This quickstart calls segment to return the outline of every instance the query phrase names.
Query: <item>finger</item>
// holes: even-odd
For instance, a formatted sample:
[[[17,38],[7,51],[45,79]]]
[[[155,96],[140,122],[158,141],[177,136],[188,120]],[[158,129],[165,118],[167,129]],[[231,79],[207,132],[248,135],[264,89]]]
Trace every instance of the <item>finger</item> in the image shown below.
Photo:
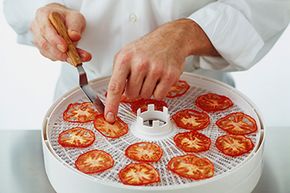
[[[153,94],[153,92],[156,86],[157,82],[159,78],[158,73],[152,72],[150,72],[146,77],[141,90],[140,93],[141,98],[150,98]]]
[[[142,62],[135,63],[135,65],[131,63],[132,69],[126,85],[126,96],[128,96],[130,98],[136,98],[138,97],[142,87],[144,80],[145,77],[148,71],[149,65],[149,64],[150,63],[141,61]]]
[[[41,33],[41,34],[49,43],[51,45],[60,51],[64,53],[66,52],[67,48],[67,43],[65,41],[57,32],[48,19],[46,18],[43,23],[41,29],[40,27]]]
[[[81,58],[82,62],[86,62],[91,60],[92,59],[92,55],[88,52],[82,49],[78,48],[77,49],[77,50]]]
[[[112,76],[108,86],[108,90],[107,95],[105,109],[105,117],[108,122],[113,123],[115,120],[116,115],[118,111],[118,107],[120,102],[120,99],[125,87],[127,79],[128,76],[130,71],[129,69],[129,65],[122,62],[119,62],[117,58],[114,68]]]
[[[81,35],[83,31],[85,28],[86,22],[84,17],[81,13],[77,12],[69,12],[66,16],[65,21],[66,19],[66,25],[68,29],[68,33],[72,41],[79,41],[81,39]]]
[[[154,91],[154,98],[159,99],[161,99],[165,97],[173,84],[178,80],[179,75],[174,72],[169,72],[163,76],[157,85]]]
[[[59,60],[60,61],[66,61],[67,59],[67,55],[64,53],[63,53],[51,45],[49,43],[45,38],[41,37],[37,37],[37,41],[35,43],[37,47],[38,47],[41,54],[46,57],[52,60],[53,61]]]

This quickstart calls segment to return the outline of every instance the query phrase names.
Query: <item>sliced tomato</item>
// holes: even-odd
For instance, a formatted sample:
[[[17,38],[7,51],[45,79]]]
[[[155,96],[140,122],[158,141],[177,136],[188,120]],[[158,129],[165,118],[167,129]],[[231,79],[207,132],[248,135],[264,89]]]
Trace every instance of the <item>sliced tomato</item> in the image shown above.
[[[155,162],[159,161],[162,156],[163,152],[161,148],[157,144],[149,142],[138,142],[127,147],[125,151],[125,155],[129,158],[135,161],[144,162]]]
[[[232,106],[233,106],[233,102],[227,97],[222,95],[220,95],[213,93],[208,93],[198,97],[195,102],[196,105],[203,110],[207,112],[213,112],[222,111],[227,109]]]
[[[181,149],[186,152],[192,152],[196,153],[209,150],[211,143],[211,142],[210,138],[205,135],[200,133],[196,131],[190,131],[192,132],[188,132],[180,133],[174,136],[174,141],[177,147]]]
[[[169,162],[167,166],[169,170],[173,172],[182,177],[190,179],[197,180],[209,178],[213,176],[214,174],[214,166],[212,162],[206,158],[200,158],[196,156],[188,154],[188,155],[173,157]]]
[[[140,107],[142,113],[143,112],[146,111],[149,104],[154,104],[155,108],[155,110],[162,111],[163,111],[163,106],[167,107],[167,106],[166,102],[162,101],[163,100],[147,99],[141,99],[136,101],[131,104],[131,108],[132,112],[137,113],[137,111]]]
[[[142,98],[131,99],[129,98],[123,93],[120,100],[121,103],[129,103],[130,104],[136,101],[141,99]],[[107,91],[105,94],[105,97],[107,97]]]
[[[190,109],[185,109],[180,111],[179,111],[172,116],[172,118],[178,127],[189,130],[200,130],[206,128],[210,123],[210,118],[207,113],[194,110]]]
[[[88,122],[93,121],[98,113],[94,108],[93,104],[89,102],[84,102],[82,103],[74,103],[70,104],[64,112],[63,114],[63,118],[64,120],[69,122],[84,123]]]
[[[167,94],[166,98],[173,98],[178,97],[183,95],[187,92],[190,87],[188,83],[186,81],[180,80],[176,82],[171,88]]]
[[[251,140],[251,139],[246,137],[242,135],[225,135],[218,137],[218,139],[216,141],[216,146],[223,154],[228,155],[234,157],[242,155],[249,152],[253,149],[254,145]]]
[[[92,150],[80,155],[77,159],[75,163],[76,168],[80,171],[87,174],[93,174],[102,172],[114,166],[114,161],[111,155],[104,151],[100,150]]]
[[[116,119],[114,123],[112,124],[106,121],[103,114],[99,114],[101,115],[97,115],[94,121],[94,125],[95,129],[99,131],[100,133],[106,137],[111,138],[118,138],[128,133],[128,125],[124,122],[118,117],[116,117]]]
[[[158,182],[160,181],[160,177],[158,171],[151,165],[147,163],[131,163],[121,170],[120,169],[119,176],[119,177],[122,183],[128,185],[136,185],[134,186],[146,185]]]
[[[250,116],[241,112],[234,112],[236,113],[232,113],[218,120],[216,123],[217,126],[228,133],[233,134],[239,135],[243,135],[253,133],[257,131],[257,128],[256,121]]]
[[[62,132],[59,134],[58,141],[61,146],[66,147],[84,148],[89,146],[94,142],[95,138],[95,133],[90,130],[83,128],[79,127],[75,127],[75,128],[70,129]]]

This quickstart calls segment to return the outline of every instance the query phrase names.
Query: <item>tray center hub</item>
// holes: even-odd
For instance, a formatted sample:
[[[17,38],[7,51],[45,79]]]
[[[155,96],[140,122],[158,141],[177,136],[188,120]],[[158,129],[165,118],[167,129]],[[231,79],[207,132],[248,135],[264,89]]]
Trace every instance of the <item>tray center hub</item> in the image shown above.
[[[168,136],[172,131],[173,130],[168,111],[167,107],[163,107],[163,111],[159,111],[154,109],[154,104],[149,104],[147,110],[148,111],[141,112],[141,108],[137,110],[137,116],[136,121],[132,126],[132,132],[136,137],[141,138],[153,140],[157,140]]]

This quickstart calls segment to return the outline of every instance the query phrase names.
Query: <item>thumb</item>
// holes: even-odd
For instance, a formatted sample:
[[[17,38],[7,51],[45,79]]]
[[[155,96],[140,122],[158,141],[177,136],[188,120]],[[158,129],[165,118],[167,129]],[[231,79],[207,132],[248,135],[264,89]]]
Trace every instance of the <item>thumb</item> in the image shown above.
[[[81,13],[76,11],[73,11],[66,14],[66,25],[68,29],[68,33],[71,39],[71,40],[75,42],[80,40],[81,39],[81,35],[85,28],[86,24],[85,18],[84,17]]]

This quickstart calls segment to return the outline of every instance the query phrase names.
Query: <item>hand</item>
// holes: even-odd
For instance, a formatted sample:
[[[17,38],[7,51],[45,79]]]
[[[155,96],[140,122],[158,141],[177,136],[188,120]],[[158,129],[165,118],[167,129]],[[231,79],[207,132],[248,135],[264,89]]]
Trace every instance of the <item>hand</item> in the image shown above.
[[[109,83],[105,110],[106,120],[109,122],[114,122],[118,109],[121,96],[124,91],[128,98],[138,98],[136,97],[148,98],[152,96],[157,99],[161,99],[165,97],[170,88],[179,78],[183,70],[184,63],[186,57],[193,54],[198,55],[219,55],[216,51],[201,28],[194,22],[188,19],[181,19],[162,25],[154,31],[131,43],[122,48],[115,56],[113,71],[111,79]]]
[[[52,3],[38,9],[35,16],[34,20],[31,26],[31,30],[34,36],[34,41],[33,39],[35,45],[39,50],[42,55],[54,61],[69,61],[66,54],[67,49],[67,45],[64,39],[60,36],[58,34],[50,22],[48,17],[51,12],[56,12],[60,13],[65,23],[68,30],[68,34],[73,42],[76,43],[81,39],[81,35],[85,28],[86,23],[85,19],[81,13],[77,11],[69,9],[62,5],[54,3]],[[91,54],[84,50],[78,48],[78,52],[83,62],[91,60]]]

